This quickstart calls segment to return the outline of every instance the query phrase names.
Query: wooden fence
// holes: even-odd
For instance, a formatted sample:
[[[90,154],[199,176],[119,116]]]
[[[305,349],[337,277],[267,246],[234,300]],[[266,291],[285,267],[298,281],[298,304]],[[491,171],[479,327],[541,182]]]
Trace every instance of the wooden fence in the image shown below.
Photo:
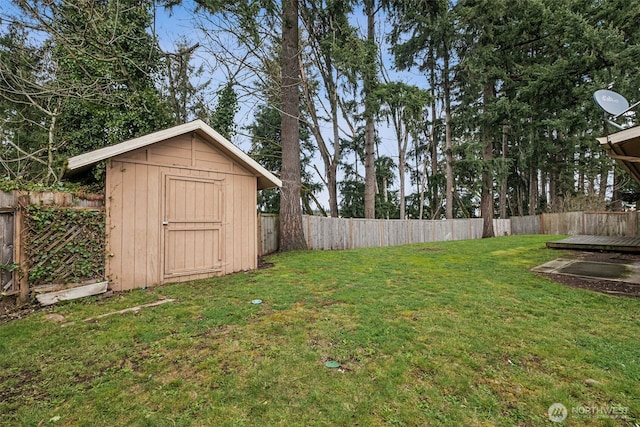
[[[279,226],[278,215],[272,214],[258,214],[258,233],[259,255],[269,254],[277,251],[278,249]]]
[[[483,220],[478,218],[470,219],[438,220],[395,220],[348,218],[335,218],[304,215],[303,220],[303,227],[308,249],[332,250],[401,245],[414,243],[474,239],[482,237]],[[259,219],[261,232],[260,241],[260,254],[265,255],[278,250],[278,215],[262,214]],[[495,235],[511,235],[511,220],[495,219],[494,224]]]
[[[16,199],[12,193],[0,192],[0,265],[5,266],[4,268],[0,268],[0,293],[5,293],[13,291],[15,287],[13,277],[12,268],[14,257],[14,215]]]
[[[31,263],[27,246],[29,229],[26,225],[26,211],[31,205],[79,209],[103,209],[104,205],[103,197],[92,195],[85,197],[78,197],[69,193],[49,192],[23,192],[19,191],[7,192],[0,191],[0,295],[9,296],[16,295],[20,300],[24,301],[28,300],[30,288],[28,270]],[[43,263],[42,257],[51,252],[53,248],[48,248],[45,250],[41,250],[39,263]],[[67,237],[65,243],[73,243],[71,238]],[[70,269],[72,265],[66,264],[64,269]],[[80,233],[76,233],[75,238],[81,238]]]
[[[554,217],[547,218],[546,213],[544,216],[546,222],[543,226],[549,228],[554,227],[554,221],[560,224],[564,222],[568,225],[561,234],[582,235],[588,235],[640,237],[640,231],[638,228],[638,212],[633,211],[631,212],[588,212],[569,215],[568,220],[557,219]],[[545,234],[551,234],[546,231]]]
[[[440,241],[475,239],[482,237],[483,220],[478,218],[445,220],[393,220],[349,218],[332,218],[316,216],[303,216],[303,227],[308,249],[336,250]],[[494,220],[494,236],[538,234],[563,235],[584,235],[629,236],[640,237],[638,212],[571,212],[567,213],[554,213]],[[262,214],[259,219],[260,239],[260,254],[264,255],[278,251],[278,215]]]
[[[315,216],[303,216],[303,227],[308,249],[332,250],[401,245],[415,243],[475,239],[482,237],[483,220],[478,218],[445,220],[376,220],[353,218],[331,218]],[[27,229],[24,220],[26,208],[31,205],[97,209],[103,209],[104,201],[101,197],[79,198],[67,193],[0,192],[0,295],[17,295],[23,300],[28,298],[30,289],[27,280],[29,263],[25,246]],[[628,236],[640,237],[639,217],[637,212],[569,212],[493,220],[495,236],[534,234]],[[279,227],[277,215],[261,214],[258,219],[259,255],[264,255],[277,251]]]

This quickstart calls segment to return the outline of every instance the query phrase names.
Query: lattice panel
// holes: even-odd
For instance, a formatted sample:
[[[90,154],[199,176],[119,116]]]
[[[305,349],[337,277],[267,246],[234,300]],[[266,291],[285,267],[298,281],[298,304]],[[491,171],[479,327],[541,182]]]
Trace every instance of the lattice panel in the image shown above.
[[[26,226],[28,233],[26,248],[29,274],[29,287],[49,284],[75,283],[104,277],[104,264],[105,242],[104,211],[96,210],[32,207],[28,209],[26,217]]]

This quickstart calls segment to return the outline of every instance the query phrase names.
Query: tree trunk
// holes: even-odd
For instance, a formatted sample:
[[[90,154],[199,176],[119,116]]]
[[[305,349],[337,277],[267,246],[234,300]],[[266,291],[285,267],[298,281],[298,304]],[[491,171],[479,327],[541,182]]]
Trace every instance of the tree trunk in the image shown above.
[[[559,196],[558,183],[558,173],[555,166],[551,166],[553,167],[549,173],[549,179],[548,183],[549,187],[549,193],[550,201],[549,199],[550,208],[551,212],[560,212],[561,200]],[[557,158],[556,161],[560,161]]]
[[[599,187],[598,198],[600,202],[604,202],[606,198],[606,192],[608,184],[609,178],[609,172],[610,172],[609,168],[603,165],[601,169],[599,181]]]
[[[400,201],[399,212],[399,218],[404,220],[406,215],[405,202],[405,185],[406,161],[406,150],[408,142],[408,133],[401,137],[401,131],[397,135],[398,138],[404,138],[403,142],[398,141],[398,152],[399,156],[398,163],[399,178],[400,182],[399,197]],[[399,122],[397,126],[402,126]],[[385,191],[386,193],[386,186]]]
[[[444,95],[445,117],[445,149],[446,171],[446,188],[445,192],[446,208],[446,219],[453,219],[453,200],[454,182],[453,167],[452,144],[451,117],[450,83],[449,72],[449,55],[448,46],[445,45],[443,59],[443,85]]]
[[[425,152],[422,159],[422,163],[421,167],[422,169],[422,173],[419,179],[420,184],[419,193],[420,206],[419,207],[419,218],[421,221],[424,217],[424,207],[425,195],[427,184],[427,165],[429,156],[427,152]]]
[[[429,182],[430,204],[430,218],[435,220],[435,214],[438,210],[437,204],[438,202],[438,194],[435,177],[437,176],[437,130],[436,126],[437,118],[436,104],[437,100],[435,89],[437,87],[436,74],[436,67],[435,52],[432,47],[430,50],[430,82],[432,94],[431,113],[432,122],[430,131],[431,149],[429,154],[430,160],[431,177]]]
[[[508,180],[508,175],[506,163],[507,163],[508,137],[508,126],[503,124],[502,133],[502,153],[501,153],[503,165],[503,174],[501,181],[501,185],[499,198],[500,210],[500,218],[503,219],[507,218],[507,202]]]
[[[57,113],[57,109],[55,109],[52,115],[48,132],[47,159],[47,173],[46,177],[45,182],[48,185],[55,183],[57,181],[57,177],[53,169],[53,164],[54,158],[53,154],[54,150],[54,144],[55,132]],[[50,180],[53,179],[53,181]]]
[[[363,80],[363,84],[365,100],[365,118],[366,122],[365,129],[365,190],[364,201],[365,203],[364,216],[371,219],[375,218],[375,201],[376,187],[375,164],[375,133],[373,103],[373,97],[374,83],[376,72],[376,57],[374,49],[375,43],[375,0],[365,0],[365,9],[367,16],[367,68]]]
[[[483,159],[485,163],[483,166],[482,177],[481,208],[481,215],[483,219],[483,229],[482,238],[495,237],[493,225],[494,214],[493,197],[493,193],[492,189],[493,183],[489,163],[493,159],[491,141],[485,141],[485,144],[483,152]]]
[[[495,236],[493,224],[494,215],[493,196],[493,182],[491,170],[491,162],[493,159],[493,137],[490,125],[485,121],[483,125],[482,137],[483,141],[483,156],[482,179],[481,204],[481,215],[483,219],[483,229],[482,238],[487,238]],[[492,81],[485,84],[483,92],[483,100],[486,110],[489,103],[495,96],[495,90]]]
[[[611,211],[622,211],[622,203],[620,191],[621,185],[620,169],[616,168],[614,171],[613,186],[613,191],[611,203]]]
[[[301,193],[301,176],[299,130],[299,88],[300,84],[298,62],[298,0],[284,0],[283,4],[281,69],[282,75],[281,100],[282,104],[281,127],[282,159],[281,177],[282,181],[279,221],[280,225],[280,250],[285,251],[307,249],[302,226]]]
[[[302,3],[301,18],[305,25],[309,39],[310,58],[312,62],[318,69],[318,74],[322,81],[328,96],[333,134],[333,153],[332,155],[323,135],[314,98],[314,92],[311,88],[306,77],[304,64],[300,56],[299,61],[302,80],[303,94],[308,113],[312,121],[309,126],[316,140],[318,148],[324,164],[324,173],[323,182],[327,188],[329,199],[329,216],[338,218],[337,179],[337,168],[340,158],[339,115],[337,83],[339,76],[333,65],[332,53],[321,49],[322,41],[325,36],[322,32],[316,32],[316,21],[321,2],[312,1],[307,4]],[[334,27],[332,31],[335,36],[339,29]],[[324,18],[333,23],[333,16]]]
[[[323,180],[328,190],[329,197],[330,217],[338,217],[337,190],[337,158],[339,154],[339,144],[334,144],[334,156],[330,154],[320,128],[320,121],[316,112],[311,89],[310,89],[303,62],[298,54],[298,61],[303,98],[309,115],[312,122],[308,126],[317,143],[318,148],[324,165],[325,177]],[[334,141],[338,138],[337,103],[335,96],[335,90],[333,90],[330,99],[334,132]],[[325,80],[325,86],[336,87]]]
[[[587,191],[585,183],[586,179],[585,170],[585,166],[583,166],[587,164],[586,156],[584,151],[580,151],[578,155],[579,157],[577,185],[577,192],[582,195],[587,193]]]
[[[337,166],[339,162],[341,150],[340,143],[339,126],[338,115],[337,86],[333,84],[333,92],[331,95],[331,113],[333,124],[333,149],[334,155],[328,173],[328,187],[330,211],[330,216],[336,218],[339,216],[338,209],[337,176]]]
[[[525,190],[521,184],[517,188],[517,207],[516,205],[517,212],[516,216],[524,216],[523,207],[524,203],[524,199],[523,194]]]
[[[535,215],[537,210],[538,200],[538,171],[536,167],[530,165],[529,178],[529,206],[528,215]]]

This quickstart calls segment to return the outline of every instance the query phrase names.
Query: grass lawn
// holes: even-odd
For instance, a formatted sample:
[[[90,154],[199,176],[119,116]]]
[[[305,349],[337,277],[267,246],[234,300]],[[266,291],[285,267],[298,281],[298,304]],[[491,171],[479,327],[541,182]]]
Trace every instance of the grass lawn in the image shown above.
[[[544,246],[551,236],[514,236],[488,239],[333,252],[314,251],[273,255],[267,259],[273,268],[208,280],[120,294],[109,299],[65,303],[0,326],[0,425],[167,426],[296,426],[457,425],[461,426],[636,425],[640,420],[640,300],[607,296],[558,284],[529,272],[530,268],[563,255]],[[83,320],[164,298],[176,298],[176,302],[145,308],[136,313],[112,315],[88,323]],[[562,403],[569,413],[563,424],[552,424],[547,413],[552,403]],[[50,321],[47,316],[55,313],[65,317],[62,322]],[[341,368],[326,368],[326,361],[340,361]],[[627,417],[613,419],[610,412]]]

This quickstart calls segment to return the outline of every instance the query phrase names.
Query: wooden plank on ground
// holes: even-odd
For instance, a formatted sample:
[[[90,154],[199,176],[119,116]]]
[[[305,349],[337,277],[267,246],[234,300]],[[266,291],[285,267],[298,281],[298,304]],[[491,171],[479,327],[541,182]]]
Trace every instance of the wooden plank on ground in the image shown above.
[[[56,291],[67,290],[72,288],[81,287],[87,285],[95,284],[99,282],[105,281],[101,278],[102,279],[96,279],[84,281],[80,283],[50,283],[42,285],[33,286],[29,289],[32,294],[39,294],[48,293]]]
[[[54,304],[60,301],[71,300],[85,297],[99,294],[107,291],[108,281],[96,283],[73,288],[42,294],[36,295],[36,298],[41,305],[45,306]]]
[[[94,322],[98,319],[117,314],[124,314],[132,312],[135,313],[139,312],[143,308],[156,306],[176,301],[176,299],[168,299],[164,299],[153,302],[132,307],[113,312],[106,313],[98,316],[94,318],[88,318],[83,320],[90,323]]]

